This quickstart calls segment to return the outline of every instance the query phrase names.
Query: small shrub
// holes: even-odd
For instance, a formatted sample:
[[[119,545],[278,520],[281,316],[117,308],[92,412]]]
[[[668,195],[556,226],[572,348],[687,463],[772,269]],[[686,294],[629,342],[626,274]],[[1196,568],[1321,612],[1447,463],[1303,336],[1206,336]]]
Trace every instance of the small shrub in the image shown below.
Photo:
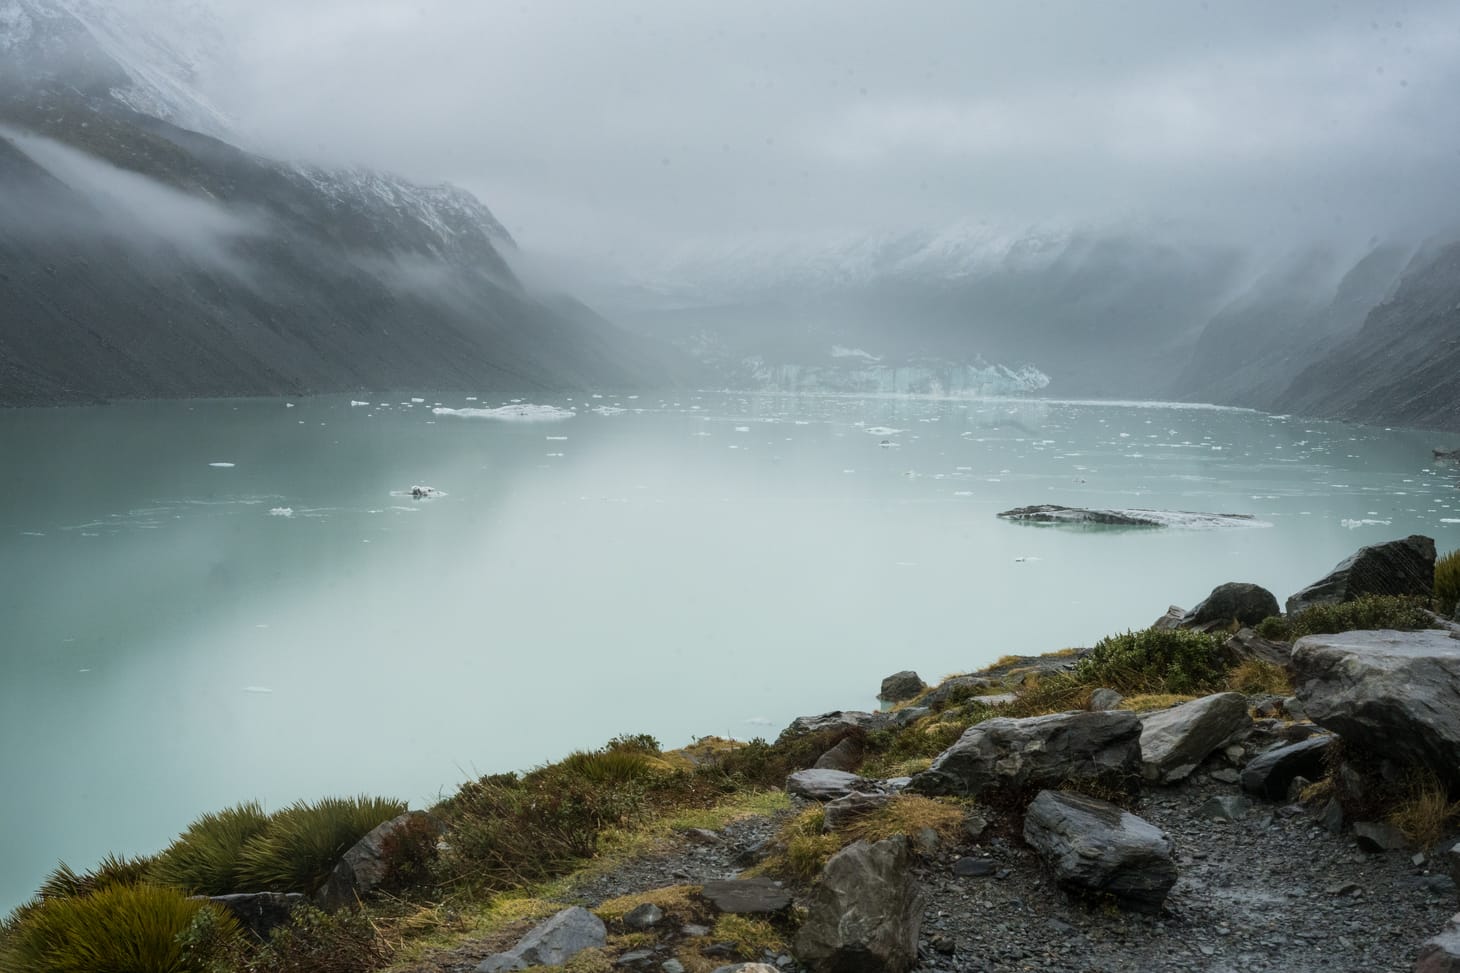
[[[1434,628],[1436,624],[1422,599],[1410,597],[1384,596],[1364,596],[1353,601],[1330,605],[1316,605],[1282,619],[1268,618],[1259,628],[1259,634],[1275,640],[1290,641],[1309,635],[1383,629],[1410,631]]]
[[[269,817],[256,802],[248,802],[219,812],[206,814],[191,824],[185,832],[156,859],[149,873],[149,880],[162,884],[171,885],[194,894],[221,895],[245,891],[240,868],[241,853],[246,843],[262,834],[269,827]]]
[[[387,865],[386,874],[378,887],[384,891],[400,891],[426,883],[431,875],[432,867],[439,856],[439,831],[437,823],[429,816],[417,814],[409,817],[403,824],[386,835],[381,843],[381,858]]]
[[[657,757],[662,754],[661,744],[656,738],[648,734],[623,734],[611,740],[604,749],[611,751],[622,751],[635,752]]]
[[[362,796],[357,798],[325,798],[313,804],[299,802],[278,812],[269,819],[266,831],[249,839],[239,854],[239,884],[247,889],[311,894],[323,884],[344,852],[377,826],[403,813],[407,807],[400,801]]]
[[[964,804],[917,795],[903,794],[883,807],[854,819],[842,832],[845,844],[857,840],[875,842],[897,835],[914,836],[925,828],[930,828],[945,841],[954,841],[961,836],[967,808]]]
[[[238,973],[372,973],[385,967],[391,958],[391,951],[365,914],[346,911],[329,915],[310,906],[295,911],[289,923],[274,930],[268,942],[258,949],[239,948],[232,955],[229,969]]]
[[[1448,617],[1453,615],[1460,607],[1460,548],[1441,556],[1436,562],[1434,580],[1434,603],[1436,611]]]
[[[1142,692],[1195,693],[1221,687],[1225,676],[1222,651],[1223,638],[1187,630],[1143,630],[1103,638],[1076,666],[1075,676],[1081,683],[1106,685],[1123,693]]]
[[[221,950],[239,940],[239,929],[231,916],[209,903],[190,899],[178,890],[159,886],[118,884],[87,894],[48,898],[26,910],[8,932],[0,959],[0,967],[30,973],[98,973],[102,971],[160,973],[210,973]],[[205,945],[187,942],[200,914],[207,912],[213,932]]]
[[[1026,683],[1015,690],[1016,698],[1008,707],[1007,714],[1016,717],[1028,717],[1088,708],[1090,694],[1097,685],[1075,674],[1067,673],[1052,673]]]
[[[784,850],[766,860],[763,867],[766,871],[781,874],[793,880],[808,883],[818,877],[827,860],[843,846],[843,836],[824,833],[824,809],[811,806],[784,824],[778,835],[778,842]]]
[[[1232,690],[1251,695],[1272,695],[1287,696],[1292,693],[1292,685],[1287,673],[1282,667],[1257,659],[1248,659],[1236,666],[1228,675],[1228,685]]]

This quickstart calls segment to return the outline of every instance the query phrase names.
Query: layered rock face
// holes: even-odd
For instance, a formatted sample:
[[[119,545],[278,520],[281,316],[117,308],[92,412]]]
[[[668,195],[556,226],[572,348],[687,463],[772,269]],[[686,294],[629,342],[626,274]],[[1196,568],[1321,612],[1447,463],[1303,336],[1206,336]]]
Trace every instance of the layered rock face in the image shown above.
[[[913,878],[907,837],[897,836],[875,843],[856,841],[830,858],[809,897],[808,913],[795,940],[796,957],[820,973],[904,973],[916,964],[918,940],[925,899]]]
[[[1312,606],[1349,602],[1366,595],[1411,596],[1428,598],[1432,594],[1436,551],[1434,539],[1420,535],[1413,535],[1404,539],[1364,547],[1335,567],[1328,575],[1287,599],[1286,608],[1288,615]]]

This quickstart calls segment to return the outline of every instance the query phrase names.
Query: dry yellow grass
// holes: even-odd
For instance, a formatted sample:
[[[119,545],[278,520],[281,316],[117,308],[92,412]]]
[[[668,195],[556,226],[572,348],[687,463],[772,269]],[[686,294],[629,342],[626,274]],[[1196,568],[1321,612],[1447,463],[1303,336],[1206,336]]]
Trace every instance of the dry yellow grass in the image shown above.
[[[1251,695],[1261,694],[1286,696],[1292,694],[1292,686],[1286,671],[1278,666],[1255,659],[1250,659],[1241,663],[1228,673],[1228,686],[1233,690]]]
[[[1151,693],[1147,694],[1139,694],[1128,697],[1121,702],[1120,708],[1137,712],[1144,712],[1172,707],[1199,698],[1193,695]]]
[[[780,953],[786,950],[786,943],[778,930],[769,922],[739,915],[723,914],[715,920],[710,938],[712,942],[732,944],[742,956],[758,957],[766,951]]]
[[[610,922],[617,922],[634,909],[645,904],[652,904],[663,910],[670,917],[681,922],[691,921],[702,909],[695,897],[701,887],[696,885],[675,885],[605,900],[594,910],[599,917]]]
[[[929,827],[944,840],[956,839],[961,831],[966,809],[963,805],[918,795],[903,794],[878,810],[855,819],[843,831],[845,845],[857,840],[877,841],[899,834],[912,836]]]
[[[1409,796],[1388,815],[1388,821],[1400,830],[1415,847],[1430,849],[1446,836],[1452,823],[1460,816],[1460,802],[1451,802],[1446,788],[1431,771],[1416,775],[1409,788]]]

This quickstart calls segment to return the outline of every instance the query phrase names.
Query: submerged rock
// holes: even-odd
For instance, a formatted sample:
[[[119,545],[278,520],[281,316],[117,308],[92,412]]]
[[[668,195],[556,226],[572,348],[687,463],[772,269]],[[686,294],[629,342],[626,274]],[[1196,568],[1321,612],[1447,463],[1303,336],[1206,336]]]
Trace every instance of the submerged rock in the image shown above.
[[[1042,504],[1008,510],[997,514],[1000,518],[1025,523],[1078,526],[1141,527],[1174,527],[1203,528],[1233,526],[1251,526],[1259,524],[1251,514],[1224,514],[1136,509],[1091,509]]]
[[[1112,895],[1121,906],[1144,912],[1157,912],[1178,876],[1172,857],[1174,845],[1166,834],[1144,820],[1116,806],[1081,794],[1044,790],[1034,800],[1025,814],[1024,837],[1052,870],[1060,886],[1079,893]]]
[[[1070,780],[1089,779],[1120,785],[1140,773],[1140,720],[1128,710],[1097,712],[1072,712],[1020,719],[992,718],[969,728],[955,744],[938,756],[928,770],[915,775],[908,790],[931,795],[978,796],[1001,787],[1056,787]]]
[[[1412,535],[1404,539],[1364,547],[1336,566],[1328,575],[1288,598],[1286,608],[1291,615],[1314,605],[1345,603],[1366,595],[1411,596],[1428,598],[1432,594],[1436,553],[1434,539],[1421,535]]]
[[[1295,645],[1292,656],[1298,700],[1309,719],[1365,750],[1398,763],[1425,765],[1453,784],[1460,784],[1460,641],[1443,631],[1367,631],[1303,637]]]
[[[1184,779],[1212,753],[1246,736],[1252,730],[1252,720],[1248,713],[1246,697],[1240,693],[1232,692],[1209,696],[1143,716],[1140,740],[1143,773],[1146,779],[1162,783],[1171,783]]]
[[[898,835],[873,844],[859,840],[830,858],[809,897],[808,913],[796,937],[794,952],[797,960],[819,973],[904,973],[915,965],[924,900],[910,869],[911,858],[906,837]]]

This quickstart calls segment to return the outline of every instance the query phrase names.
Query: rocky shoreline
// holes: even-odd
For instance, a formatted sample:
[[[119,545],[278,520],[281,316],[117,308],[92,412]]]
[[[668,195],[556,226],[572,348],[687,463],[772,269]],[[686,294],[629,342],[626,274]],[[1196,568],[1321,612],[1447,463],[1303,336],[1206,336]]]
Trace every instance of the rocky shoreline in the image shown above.
[[[1460,876],[1460,626],[1437,611],[1434,542],[1413,537],[1363,549],[1288,601],[1286,616],[1271,593],[1251,584],[1222,585],[1189,612],[1174,608],[1147,629],[1048,656],[1013,659],[927,687],[915,672],[893,673],[879,688],[890,709],[826,713],[794,720],[774,743],[713,741],[665,754],[646,738],[629,738],[526,775],[487,778],[431,812],[396,813],[353,844],[308,892],[238,892],[192,899],[242,925],[258,946],[231,946],[198,970],[391,970],[397,973],[488,973],[524,969],[643,973],[995,971],[1320,970],[1460,971],[1456,878]],[[674,794],[659,813],[623,807],[558,866],[465,892],[460,884],[482,874],[471,801],[526,793],[521,840],[545,856],[562,787],[618,794]],[[75,887],[16,913],[0,940],[7,961],[52,903],[101,896],[102,876],[73,877]],[[502,803],[489,804],[489,858],[507,855]],[[340,928],[353,921],[371,950],[341,964]],[[284,943],[317,959],[289,966],[280,960]]]

